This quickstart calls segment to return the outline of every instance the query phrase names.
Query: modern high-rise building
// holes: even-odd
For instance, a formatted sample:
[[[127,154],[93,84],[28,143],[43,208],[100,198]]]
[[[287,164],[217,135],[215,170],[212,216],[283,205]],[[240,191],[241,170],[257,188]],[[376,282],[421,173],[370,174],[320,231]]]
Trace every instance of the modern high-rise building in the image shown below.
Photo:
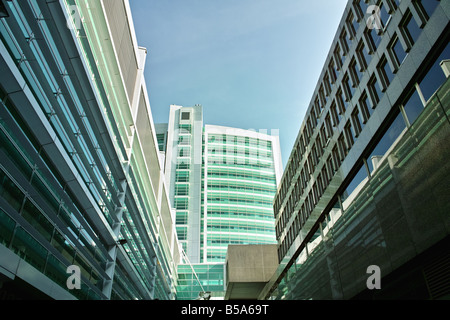
[[[289,159],[274,202],[278,248],[279,268],[260,296],[261,299],[449,299],[450,263],[449,239],[450,229],[450,168],[448,164],[450,133],[450,90],[449,69],[450,49],[450,0],[422,0],[349,0]]]
[[[169,200],[143,74],[147,50],[137,46],[128,0],[53,1],[33,0],[0,1],[0,297],[10,299],[175,299],[176,269],[180,256],[173,215]]]
[[[224,264],[229,244],[276,244],[273,208],[273,199],[282,173],[281,155],[278,135],[270,135],[266,132],[209,125],[203,125],[203,106],[185,107],[171,105],[168,125],[156,125],[161,150],[165,152],[165,175],[169,189],[169,197],[176,212],[176,228],[179,240],[187,256],[188,263],[179,267],[178,298],[196,299],[202,286],[198,282],[203,282],[206,291],[221,291],[223,296]],[[192,268],[196,269],[197,276],[193,273]],[[214,285],[214,289],[209,288]]]

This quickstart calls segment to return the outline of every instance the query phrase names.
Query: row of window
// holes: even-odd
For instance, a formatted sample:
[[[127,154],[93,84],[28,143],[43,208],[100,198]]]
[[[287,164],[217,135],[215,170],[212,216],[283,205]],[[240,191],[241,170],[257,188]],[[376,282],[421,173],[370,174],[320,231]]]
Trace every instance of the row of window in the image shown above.
[[[240,156],[240,154],[228,154],[220,152],[215,154],[208,154],[208,165],[229,165],[242,166],[246,168],[252,167],[261,168],[273,168],[274,166],[273,162],[271,157],[263,156],[253,157],[245,156]],[[202,164],[205,165],[204,158]]]
[[[220,143],[233,145],[238,146],[246,146],[262,148],[271,149],[272,145],[271,141],[266,140],[262,139],[253,138],[240,136],[235,136],[223,134],[208,134],[208,143]]]
[[[368,155],[363,157],[362,164],[359,165],[359,169],[348,184],[344,191],[340,192],[338,204],[342,204],[363,180],[371,176],[377,165],[371,159],[382,158],[401,134],[405,128],[410,127],[414,122],[423,109],[425,103],[419,96],[423,96],[426,102],[438,88],[446,79],[444,72],[440,69],[440,62],[450,58],[450,44],[447,44],[443,49],[441,54],[430,63],[430,67],[419,82],[414,86],[415,90],[405,98],[404,102],[399,105],[397,116],[381,138]],[[313,186],[313,193],[309,195],[307,200],[297,215],[280,247],[279,253],[281,257],[285,254],[309,215],[310,203],[313,203],[315,194]],[[319,197],[323,186],[327,185],[326,179],[329,179],[328,172],[331,172],[334,165],[334,158],[338,157],[339,153],[338,149],[333,149],[332,157],[328,158],[327,164],[317,178],[318,192]],[[282,230],[281,225],[276,227],[278,238]],[[297,184],[293,192],[298,192]],[[334,207],[344,210],[340,205]],[[285,219],[284,223],[288,223]]]
[[[20,68],[24,77],[37,97],[44,113],[48,116],[49,121],[58,135],[60,140],[95,199],[109,211],[113,210],[116,204],[111,202],[110,190],[118,190],[106,163],[105,158],[81,104],[77,97],[77,93],[69,78],[63,79],[68,95],[62,94],[63,89],[59,87],[63,82],[52,73],[50,66],[54,66],[58,70],[65,70],[60,57],[53,59],[46,59],[37,41],[29,41],[26,47],[18,45],[23,41],[24,34],[18,35],[15,39],[13,33],[9,32],[2,28],[1,32],[12,52],[19,52],[23,55]],[[18,19],[16,20],[29,38],[33,38],[33,32],[16,4],[11,4],[10,9]],[[48,88],[55,93],[56,99],[52,100],[47,99],[45,92]],[[40,62],[37,68],[26,60]],[[29,52],[25,48],[29,46],[33,49]],[[37,79],[47,79],[41,82]],[[57,49],[53,53],[58,54]],[[51,38],[50,34],[45,35]]]
[[[97,286],[101,291],[102,279],[98,272],[81,256],[75,248],[74,244],[69,242],[65,236],[61,234],[57,228],[49,221],[32,201],[26,197],[8,176],[0,169],[0,197],[8,202],[7,203],[23,217],[30,226],[38,231],[52,247],[56,249],[67,261],[64,263],[48,250],[28,232],[26,226],[21,226],[12,219],[0,208],[0,243],[9,248],[23,259],[29,263],[38,270],[42,272],[64,288],[67,277],[66,268],[68,264],[78,264],[82,273],[90,282],[93,286]],[[80,243],[92,252],[92,257],[97,258],[99,264],[106,262],[106,258],[100,254],[99,250],[94,247],[83,237],[83,233],[75,229],[71,229],[74,235],[78,234],[77,236]],[[95,293],[83,284],[83,290],[78,292],[70,292],[85,300],[88,296],[88,290],[90,295],[95,295]],[[68,223],[73,224],[69,216],[64,214],[62,210],[60,216]]]
[[[209,232],[223,232],[225,233],[230,232],[251,233],[273,233],[273,226],[253,226],[249,225],[245,226],[232,225],[228,224],[224,225],[225,224],[217,225],[211,225],[211,223],[208,223],[207,230]]]
[[[213,182],[208,182],[208,191],[221,191],[238,192],[242,192],[252,194],[266,194],[272,196],[276,191],[273,186],[259,185],[251,185],[251,186],[244,184],[240,184],[218,183],[218,180]]]
[[[356,89],[361,83],[373,55],[379,45],[383,30],[371,29],[366,27],[356,47],[354,56],[349,58],[351,40],[356,43],[356,23],[355,16],[359,16],[362,22],[358,7],[366,3],[362,1],[358,3],[354,2],[346,24],[337,43],[326,69],[316,97],[312,102],[312,106],[297,144],[293,151],[291,160],[286,170],[284,178],[274,204],[274,213],[279,215],[282,205],[284,206],[277,224],[277,236],[279,237],[300,197],[309,186],[309,182],[315,173],[316,177],[307,198],[304,217],[310,213],[311,208],[310,204],[315,204],[353,145],[382,97],[404,59],[419,35],[421,30],[413,18],[412,12],[408,9],[402,18],[396,34],[392,37],[387,50],[381,57],[376,67],[376,71],[371,75],[365,88],[361,86],[358,101],[352,101]],[[397,8],[396,2],[384,1],[381,5],[388,4],[385,8],[389,8],[389,13],[394,13]],[[295,174],[299,174],[290,197],[286,198]],[[426,12],[420,2],[414,2],[413,7],[420,12]],[[355,105],[350,115],[344,116],[351,103]],[[331,148],[331,154],[326,160],[322,159],[325,152]],[[345,58],[349,59],[348,68],[343,69]],[[333,146],[329,144],[333,136],[337,143]],[[382,15],[382,22],[387,24],[389,19]],[[433,9],[427,2],[427,12]],[[297,169],[303,161],[304,165],[301,170]],[[434,9],[439,2],[434,0]],[[349,117],[345,123],[341,123],[343,119]],[[328,113],[324,111],[328,105]]]
[[[47,43],[55,55],[53,59],[48,59],[41,51],[40,42],[32,41],[33,33],[21,12],[20,7],[16,2],[9,3],[17,20],[10,18],[2,21],[0,29],[3,43],[10,49],[11,55],[18,52],[26,54],[18,66],[50,123],[79,173],[98,205],[99,209],[103,212],[108,223],[112,226],[117,222],[113,216],[114,211],[121,206],[117,194],[120,189],[116,184],[113,175],[109,169],[114,167],[103,154],[90,123],[89,119],[82,107],[78,93],[72,84],[70,78],[54,73],[50,70],[65,70],[57,48],[53,44]],[[67,239],[74,236],[76,246],[91,261],[97,261],[101,271],[105,264],[106,258],[102,251],[106,252],[100,239],[94,235],[92,230],[81,229],[81,225],[88,229],[89,224],[82,218],[85,214],[81,206],[77,201],[78,197],[71,193],[64,180],[53,165],[51,159],[34,139],[25,121],[19,118],[16,106],[7,106],[17,123],[17,127],[24,131],[26,137],[35,149],[34,160],[42,160],[43,167],[38,168],[42,163],[36,163],[32,173],[33,178],[31,182],[39,193],[37,200],[44,200],[49,206],[51,210],[46,210],[47,216],[53,211],[58,214],[60,219],[69,225],[64,235],[67,246],[74,243]],[[32,214],[27,217],[35,219],[31,226],[47,240],[50,235],[51,225],[29,203],[27,207]],[[18,22],[23,31],[30,35],[28,41],[22,33],[14,34],[8,26]],[[47,29],[34,30],[38,35],[41,31],[47,40],[52,41]],[[22,148],[20,156],[16,158],[18,163],[25,163],[25,152]],[[80,262],[83,272],[94,268],[90,265]],[[47,90],[56,94],[49,97],[45,94]],[[111,122],[111,114],[106,113],[107,120]],[[71,264],[75,262],[63,253]],[[50,242],[58,251],[58,244]],[[65,281],[60,285],[66,288]],[[46,174],[40,174],[45,168]],[[72,292],[77,295],[83,292]],[[65,85],[64,89],[57,86]],[[118,151],[119,158],[123,155]],[[1,99],[5,96],[2,91]],[[22,214],[29,214],[23,210]],[[58,234],[55,228],[54,235]],[[21,136],[16,138],[20,141]],[[52,86],[52,90],[47,89]]]
[[[252,206],[261,206],[270,207],[272,204],[272,199],[246,199],[239,197],[234,198],[229,195],[228,195],[224,197],[218,197],[213,195],[209,196],[208,194],[208,201],[210,202],[226,204],[236,204]]]

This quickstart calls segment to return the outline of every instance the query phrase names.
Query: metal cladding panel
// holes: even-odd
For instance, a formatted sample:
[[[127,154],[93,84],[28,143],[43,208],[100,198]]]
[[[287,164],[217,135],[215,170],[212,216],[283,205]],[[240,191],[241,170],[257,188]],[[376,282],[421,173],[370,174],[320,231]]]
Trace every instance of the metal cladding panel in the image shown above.
[[[113,43],[115,48],[121,71],[129,100],[130,102],[132,100],[135,87],[135,82],[137,78],[138,64],[134,47],[127,15],[123,0],[106,0],[104,4],[106,16],[108,21]]]

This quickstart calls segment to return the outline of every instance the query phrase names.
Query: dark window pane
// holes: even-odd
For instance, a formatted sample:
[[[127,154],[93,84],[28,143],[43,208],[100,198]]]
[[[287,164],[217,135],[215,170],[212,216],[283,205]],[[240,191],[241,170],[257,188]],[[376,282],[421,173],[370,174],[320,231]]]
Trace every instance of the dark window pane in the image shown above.
[[[24,198],[24,194],[21,191],[9,177],[0,169],[0,197],[4,198],[9,205],[15,210],[19,213]]]
[[[358,171],[343,193],[341,197],[341,201],[345,201],[352,192],[360,185],[363,180],[367,178],[367,171],[365,166],[361,165],[360,169]]]
[[[440,64],[441,61],[450,58],[450,48],[448,44],[441,54],[435,61],[428,72],[424,79],[420,83],[419,85],[425,99],[427,101],[443,83],[446,79],[446,78]]]
[[[407,55],[402,46],[401,42],[397,39],[394,45],[393,46],[393,50],[395,54],[397,61],[398,65],[401,65],[403,62],[406,56]]]
[[[359,2],[359,6],[361,10],[363,15],[365,15],[367,10],[368,6],[364,1],[365,0],[360,0]]]
[[[384,72],[384,74],[386,75],[388,82],[388,86],[392,81],[392,80],[394,77],[394,75],[387,61],[385,61],[383,66]]]
[[[382,7],[380,9],[380,17],[383,27],[385,27],[389,19],[390,15],[387,11],[387,10],[386,6],[382,5]]]
[[[25,230],[18,226],[15,233],[12,245],[11,245],[14,252],[37,269],[43,273],[46,261],[47,254],[47,250],[41,245],[29,234]]]
[[[378,143],[369,157],[368,162],[369,168],[372,173],[374,166],[374,161],[376,161],[385,155],[385,154],[406,127],[405,123],[401,114],[399,113],[389,128]]]
[[[409,122],[411,125],[415,121],[424,108],[424,107],[417,91],[415,89],[414,92],[407,102],[405,103],[404,108],[406,114]]]
[[[379,35],[378,34],[378,30],[375,28],[372,29],[370,34],[373,41],[374,46],[375,50],[378,46],[381,40],[381,36]]]
[[[53,233],[53,226],[46,218],[31,201],[27,199],[25,202],[24,207],[22,211],[22,216],[38,231],[46,238],[49,242]]]
[[[429,17],[431,17],[439,3],[439,1],[437,0],[424,0],[420,1],[423,8]]]
[[[413,43],[415,43],[417,40],[419,36],[422,31],[418,25],[413,17],[411,16],[408,23],[407,23],[406,27],[412,42]]]
[[[4,211],[0,209],[0,243],[1,243],[6,246],[9,246],[13,233],[15,225],[15,221],[8,216]]]

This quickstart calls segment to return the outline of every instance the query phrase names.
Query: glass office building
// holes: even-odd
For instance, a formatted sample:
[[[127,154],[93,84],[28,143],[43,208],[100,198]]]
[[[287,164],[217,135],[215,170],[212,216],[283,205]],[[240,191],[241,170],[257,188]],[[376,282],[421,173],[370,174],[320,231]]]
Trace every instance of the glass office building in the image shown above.
[[[185,265],[181,265],[178,269],[179,280],[177,290],[179,299],[196,299],[200,291],[192,287],[192,280],[207,291],[215,291],[216,297],[224,297],[224,265],[228,244],[261,244],[276,243],[273,209],[273,200],[281,174],[281,156],[278,136],[270,135],[264,132],[209,125],[203,125],[203,107],[199,105],[192,107],[171,106],[168,126],[157,124],[161,148],[165,153],[165,174],[169,188],[169,195],[176,213],[176,228],[179,240],[186,254]],[[212,268],[214,275],[220,275],[219,279],[207,276]],[[193,270],[198,270],[197,277]],[[188,266],[193,265],[194,269]]]
[[[147,50],[137,46],[128,0],[55,1],[16,0],[0,2],[0,204],[0,296],[7,299],[175,299],[176,269],[180,256],[171,208],[167,195],[143,73]],[[73,266],[80,270],[80,288],[67,285]]]
[[[223,127],[206,125],[203,138],[204,142],[202,192],[202,234],[203,238],[201,243],[202,261],[209,262],[221,262],[225,261],[228,244],[265,244],[276,243],[274,227],[273,200],[277,187],[277,173],[274,159],[277,148],[272,146],[273,139],[263,134],[250,131]]]
[[[449,150],[446,146],[450,138],[448,65],[450,57],[450,1],[422,0],[380,1],[350,0],[347,5],[285,170],[274,204],[280,267],[259,298],[269,299],[448,299],[450,295],[448,285],[450,277],[449,253],[449,188],[450,168],[448,164]],[[373,267],[381,271],[381,288],[373,289],[367,284]]]

